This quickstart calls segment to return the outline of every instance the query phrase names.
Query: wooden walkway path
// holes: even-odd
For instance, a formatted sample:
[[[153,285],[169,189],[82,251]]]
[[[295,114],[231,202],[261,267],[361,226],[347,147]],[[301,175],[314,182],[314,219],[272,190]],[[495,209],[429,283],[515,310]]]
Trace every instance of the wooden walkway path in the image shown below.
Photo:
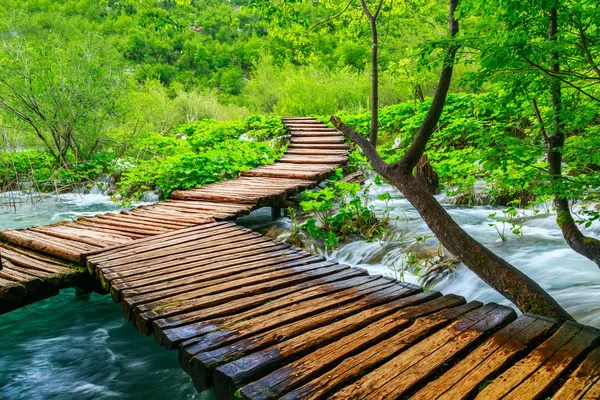
[[[168,201],[135,208],[129,211],[79,218],[75,221],[21,230],[0,230],[0,258],[2,265],[0,272],[0,314],[32,301],[54,294],[58,289],[71,286],[81,277],[81,265],[85,265],[85,255],[123,244],[184,228],[218,221],[231,220],[264,206],[280,206],[286,198],[313,187],[334,173],[336,168],[346,163],[348,148],[339,132],[312,118],[289,118],[285,122],[291,135],[290,144],[284,156],[275,163],[245,171],[238,178],[203,186],[197,189],[174,192]]]
[[[82,248],[82,235],[63,241],[44,230],[8,231],[3,238],[36,238],[37,251],[73,262],[85,260],[87,268],[122,306],[123,316],[145,335],[153,334],[157,342],[168,349],[178,349],[180,363],[200,391],[213,386],[218,399],[426,399],[600,399],[600,330],[570,322],[562,324],[548,318],[526,314],[518,317],[513,309],[492,303],[466,302],[463,297],[424,290],[418,286],[368,274],[364,269],[349,267],[272,240],[226,220],[264,205],[275,205],[287,195],[312,186],[345,160],[341,142],[331,130],[311,125],[310,131],[292,131],[292,146],[278,163],[248,171],[240,178],[174,194],[177,199],[165,204],[182,214],[189,201],[191,222],[163,225],[146,215],[156,226],[133,222],[141,237],[132,237],[118,230],[120,239],[105,245],[88,239],[90,247]],[[219,213],[219,205],[245,207],[232,214],[223,213],[221,217],[198,211],[197,204],[210,205]],[[43,251],[42,240],[61,243],[68,253]],[[116,215],[104,233],[109,235],[113,227],[122,227],[119,217],[136,215],[131,212]],[[307,129],[308,120],[287,120],[290,128]],[[265,179],[276,194],[273,198],[255,178]],[[167,223],[184,221],[155,211]],[[311,152],[324,153],[318,164],[308,163],[317,156]],[[29,246],[14,239],[9,246]],[[102,225],[106,220],[92,220]]]

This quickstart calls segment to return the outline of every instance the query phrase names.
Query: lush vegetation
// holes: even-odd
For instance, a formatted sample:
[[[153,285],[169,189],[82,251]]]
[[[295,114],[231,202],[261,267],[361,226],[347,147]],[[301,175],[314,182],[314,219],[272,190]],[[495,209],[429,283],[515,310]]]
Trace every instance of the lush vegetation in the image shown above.
[[[426,153],[446,190],[471,205],[475,182],[484,180],[492,202],[513,207],[497,219],[517,235],[521,235],[516,208],[552,200],[558,212],[557,222],[571,248],[600,264],[600,241],[583,235],[575,223],[589,226],[600,214],[592,205],[598,198],[600,183],[600,60],[600,34],[597,4],[591,0],[536,0],[528,2],[509,0],[495,4],[480,0],[436,0],[274,0],[6,0],[0,6],[0,149],[1,189],[66,190],[109,174],[117,179],[116,197],[127,202],[156,187],[164,197],[176,190],[235,176],[242,170],[271,161],[281,153],[282,145],[276,140],[284,131],[277,117],[284,114],[321,115],[338,114],[337,125],[353,128],[362,150],[352,153],[352,165],[379,165],[375,169],[402,190],[409,201],[423,205],[431,199],[412,183],[413,168]],[[339,183],[307,197],[300,207],[314,215],[301,228],[332,245],[354,233],[373,239],[386,232],[354,185]],[[426,222],[438,236],[454,222],[434,203],[438,218]],[[514,267],[486,256],[470,260],[460,258],[474,270],[491,262],[506,270]],[[571,205],[584,201],[583,212],[573,215]],[[458,227],[451,236],[469,240]],[[522,309],[536,311],[536,305],[521,303]],[[368,135],[374,148],[361,141]],[[517,302],[516,294],[502,293]]]

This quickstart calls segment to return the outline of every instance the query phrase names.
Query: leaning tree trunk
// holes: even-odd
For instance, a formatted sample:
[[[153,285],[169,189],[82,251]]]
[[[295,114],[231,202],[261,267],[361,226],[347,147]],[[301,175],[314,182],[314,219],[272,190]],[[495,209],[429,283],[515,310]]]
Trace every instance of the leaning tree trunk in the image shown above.
[[[416,209],[438,239],[450,252],[459,257],[466,266],[484,281],[516,305],[521,311],[541,314],[568,321],[573,319],[549,294],[534,281],[509,263],[499,257],[473,238],[458,225],[435,198],[411,173],[422,156],[427,144],[439,121],[450,85],[455,57],[458,46],[452,42],[444,58],[444,65],[431,107],[413,142],[400,161],[389,165],[383,161],[372,144],[351,128],[342,123],[339,118],[332,116],[331,122],[351,140],[359,145],[375,170],[395,185]],[[450,0],[450,16],[449,21],[451,37],[455,36],[459,30],[458,21],[454,19],[454,12],[458,4],[458,0]]]
[[[563,234],[564,239],[573,250],[593,261],[600,267],[600,241],[594,238],[588,237],[583,234],[572,217],[568,199],[557,188],[563,178],[562,173],[562,153],[565,141],[565,126],[562,117],[562,103],[561,82],[557,77],[560,73],[559,55],[557,51],[551,51],[551,68],[552,74],[550,87],[552,99],[553,123],[554,132],[550,134],[545,133],[542,124],[542,132],[548,147],[547,157],[549,170],[555,191],[554,202],[557,212],[557,223]],[[550,9],[548,38],[550,42],[555,42],[557,38],[558,24],[557,7]],[[538,119],[541,123],[541,116],[536,112]],[[533,109],[537,109],[535,102]]]

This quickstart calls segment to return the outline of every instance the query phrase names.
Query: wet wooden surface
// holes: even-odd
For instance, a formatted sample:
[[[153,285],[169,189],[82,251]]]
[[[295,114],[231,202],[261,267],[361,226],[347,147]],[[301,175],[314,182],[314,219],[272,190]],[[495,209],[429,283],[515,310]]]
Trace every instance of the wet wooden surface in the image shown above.
[[[89,271],[122,307],[124,317],[145,335],[153,335],[157,343],[168,349],[177,349],[179,362],[199,391],[212,387],[218,399],[521,399],[600,399],[600,330],[570,322],[562,324],[549,318],[528,314],[517,316],[512,308],[492,303],[469,302],[459,296],[423,290],[418,286],[367,273],[263,237],[228,220],[265,205],[275,205],[333,173],[336,165],[346,162],[346,146],[335,131],[310,119],[294,118],[285,120],[293,136],[289,150],[279,163],[247,171],[238,178],[175,194],[170,201],[117,214],[85,218],[73,222],[26,230],[2,232],[4,269],[0,273],[1,294],[15,300],[47,279],[56,279],[72,270],[72,263],[83,262]]]
[[[168,201],[139,207],[126,211],[79,218],[73,221],[19,230],[0,230],[0,243],[27,250],[30,261],[18,265],[7,257],[0,272],[0,313],[24,304],[33,293],[41,293],[40,289],[53,287],[53,293],[58,286],[50,283],[59,275],[61,282],[69,282],[70,277],[80,271],[72,266],[84,264],[86,256],[134,242],[145,243],[145,239],[186,228],[222,221],[233,220],[258,208],[266,206],[280,207],[290,197],[315,186],[334,173],[335,169],[347,162],[347,147],[341,134],[313,118],[298,120],[284,120],[293,141],[304,140],[299,150],[293,143],[283,157],[272,165],[258,167],[244,172],[240,177],[203,186],[196,189],[174,192]],[[134,291],[138,281],[128,276],[121,276],[110,288],[114,297],[119,296],[122,290]],[[43,255],[54,261],[47,265],[56,266],[51,281],[44,271],[39,271],[39,265],[31,260],[33,254]],[[248,246],[243,250],[248,254],[255,254],[261,246],[258,239],[247,236],[243,238]],[[177,266],[172,263],[169,278],[185,279],[185,273],[177,272]],[[335,143],[336,150],[321,149],[322,141]],[[155,277],[148,275],[142,283],[157,281]],[[189,253],[188,257],[197,262],[200,256]],[[117,274],[118,267],[106,274]],[[184,239],[191,242],[193,236]],[[224,251],[220,257],[228,255]],[[139,250],[144,252],[147,246]]]

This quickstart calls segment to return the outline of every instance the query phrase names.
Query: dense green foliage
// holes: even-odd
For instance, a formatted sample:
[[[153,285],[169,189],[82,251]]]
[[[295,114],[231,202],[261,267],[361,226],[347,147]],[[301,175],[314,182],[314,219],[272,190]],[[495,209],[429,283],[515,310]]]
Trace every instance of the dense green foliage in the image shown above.
[[[345,122],[366,134],[369,128],[369,27],[359,5],[342,1],[279,0],[275,1],[163,0],[7,0],[0,5],[0,106],[3,188],[18,180],[46,189],[91,180],[108,173],[120,177],[119,195],[134,197],[157,184],[163,194],[238,174],[240,170],[271,160],[279,153],[265,143],[237,141],[242,132],[266,129],[261,141],[278,135],[281,125],[265,120],[254,126],[250,114],[325,115],[340,112]],[[493,7],[480,0],[462,0],[457,13],[462,27],[456,40],[461,46],[449,99],[436,134],[426,150],[447,190],[469,196],[477,179],[484,179],[493,198],[504,204],[512,200],[541,201],[558,192],[576,200],[595,196],[599,181],[598,135],[600,70],[597,65],[600,35],[594,1],[572,0],[559,4],[559,38],[549,43],[547,12],[553,1],[504,2]],[[387,161],[397,160],[406,149],[429,107],[429,99],[421,103],[416,89],[422,89],[426,96],[433,93],[441,58],[441,47],[447,43],[447,3],[442,1],[407,0],[384,3],[380,22],[381,150]],[[564,130],[568,133],[563,155],[567,173],[559,184],[549,185],[541,127],[530,104],[536,98],[547,132],[553,129],[549,88],[549,51],[561,53]],[[353,153],[352,162],[360,162],[362,155]]]
[[[47,152],[35,150],[12,153],[0,152],[0,167],[5,171],[0,181],[0,186],[4,191],[19,186],[39,191],[54,190],[60,191],[71,190],[80,182],[93,182],[106,174],[118,178],[117,197],[124,201],[139,199],[146,191],[158,189],[163,197],[167,197],[173,190],[190,188],[199,185],[237,176],[243,170],[271,162],[282,154],[283,144],[276,139],[284,133],[283,124],[277,119],[254,116],[246,119],[232,122],[209,120],[198,121],[178,126],[168,134],[148,133],[118,155],[114,152],[100,152],[85,161],[70,160],[70,164],[62,165]],[[246,140],[240,140],[242,134]]]
[[[326,248],[333,248],[341,241],[345,240],[348,236],[353,235],[363,238],[369,241],[382,238],[387,233],[390,220],[389,212],[377,216],[373,208],[369,203],[369,186],[365,187],[363,191],[359,194],[361,187],[360,183],[351,183],[340,181],[335,181],[323,189],[313,192],[309,191],[303,193],[304,200],[300,202],[300,208],[307,218],[299,227],[306,232],[313,238],[322,241]],[[380,201],[389,201],[390,197],[389,192],[379,196]],[[342,178],[342,170],[337,170],[337,178]],[[379,179],[375,183],[380,184]]]

